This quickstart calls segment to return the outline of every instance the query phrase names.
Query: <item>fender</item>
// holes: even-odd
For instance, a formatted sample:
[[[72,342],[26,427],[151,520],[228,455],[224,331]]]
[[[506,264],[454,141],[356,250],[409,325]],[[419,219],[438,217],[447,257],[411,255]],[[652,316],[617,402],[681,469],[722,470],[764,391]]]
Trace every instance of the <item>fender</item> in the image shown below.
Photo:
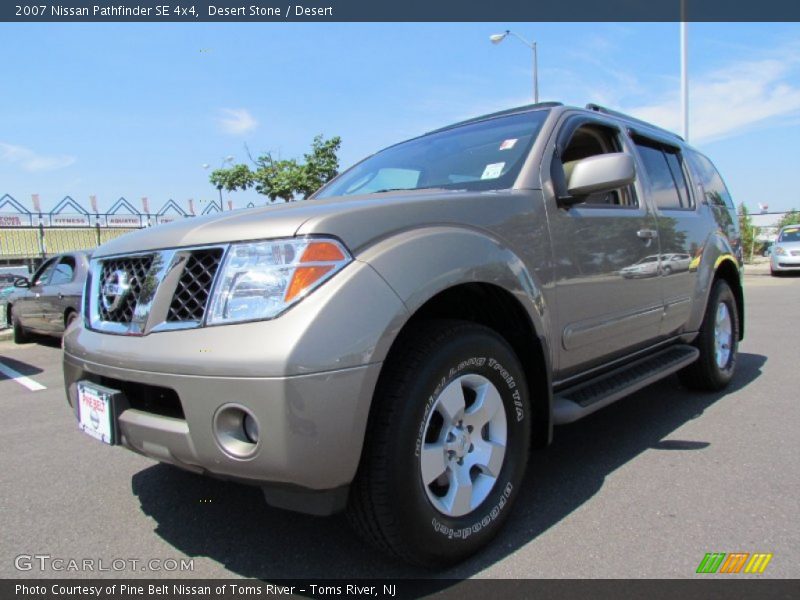
[[[537,336],[542,337],[546,331],[549,318],[541,285],[519,257],[513,251],[482,231],[465,227],[447,226],[431,226],[401,233],[381,241],[362,252],[357,258],[373,267],[395,292],[404,304],[409,317],[438,293],[463,283],[487,283],[503,288],[511,293],[521,305],[530,319]]]
[[[721,267],[726,263],[730,263],[737,271],[741,283],[741,267],[736,257],[735,252],[728,239],[717,230],[709,235],[704,244],[700,255],[693,258],[689,269],[697,269],[697,279],[694,294],[694,300],[690,316],[686,327],[687,331],[698,331],[703,321],[714,278]],[[740,321],[740,336],[744,329],[742,316],[744,307],[739,305]]]

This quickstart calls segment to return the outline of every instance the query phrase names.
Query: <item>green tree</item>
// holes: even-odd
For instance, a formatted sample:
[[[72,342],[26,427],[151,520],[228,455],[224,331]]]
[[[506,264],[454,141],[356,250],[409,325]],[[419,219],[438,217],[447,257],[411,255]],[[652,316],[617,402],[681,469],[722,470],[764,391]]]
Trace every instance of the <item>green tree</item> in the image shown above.
[[[251,155],[252,168],[245,164],[239,164],[213,171],[210,176],[210,181],[217,189],[231,191],[248,189],[252,187],[260,194],[267,196],[272,203],[279,198],[287,202],[296,200],[298,196],[306,198],[338,174],[339,164],[338,153],[341,143],[341,138],[336,136],[326,140],[321,134],[313,139],[310,153],[304,154],[302,163],[294,159],[276,159],[269,151],[254,159]]]
[[[228,169],[222,168],[214,170],[210,175],[209,180],[219,191],[223,189],[229,192],[249,189],[254,183],[254,175],[248,166],[244,164],[237,164]]]
[[[316,135],[312,143],[312,152],[304,155],[305,163],[300,184],[297,191],[305,197],[309,196],[338,174],[339,164],[338,154],[341,144],[341,138],[336,136],[326,140],[320,135]]]
[[[777,225],[778,229],[790,225],[795,225],[800,224],[800,212],[794,209],[793,209],[783,215]]]
[[[751,260],[754,249],[756,232],[750,214],[743,202],[739,207],[739,224],[741,240],[743,255],[746,260]]]
[[[258,193],[268,196],[273,203],[278,197],[287,202],[295,200],[295,196],[303,181],[303,167],[293,159],[287,160],[276,160],[268,153],[255,160],[256,168],[254,175],[255,188]]]

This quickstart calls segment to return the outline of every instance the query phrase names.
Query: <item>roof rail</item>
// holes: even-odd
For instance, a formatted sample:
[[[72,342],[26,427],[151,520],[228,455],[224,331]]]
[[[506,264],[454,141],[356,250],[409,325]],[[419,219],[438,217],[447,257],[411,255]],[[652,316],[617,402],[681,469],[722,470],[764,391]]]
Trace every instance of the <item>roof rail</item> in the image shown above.
[[[562,102],[541,102],[539,103],[525,105],[488,114],[472,118],[430,131],[425,134],[435,133],[447,130],[455,127],[503,116],[525,112],[538,109],[551,108],[563,106]]]
[[[591,103],[587,103],[585,108],[592,111],[617,117],[633,123],[648,127],[664,133],[681,140],[684,141],[683,137],[676,133],[652,124],[619,111],[613,110],[597,104]]]

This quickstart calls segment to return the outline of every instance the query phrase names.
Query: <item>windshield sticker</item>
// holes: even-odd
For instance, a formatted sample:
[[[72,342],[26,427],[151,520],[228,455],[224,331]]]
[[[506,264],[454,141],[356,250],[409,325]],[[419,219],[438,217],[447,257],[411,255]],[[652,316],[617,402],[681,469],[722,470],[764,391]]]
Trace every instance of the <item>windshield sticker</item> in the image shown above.
[[[516,139],[509,139],[505,140],[500,144],[499,149],[500,151],[512,149],[515,145],[517,143],[518,139],[514,138]]]
[[[796,228],[789,228],[784,230],[784,233],[795,233],[799,231],[800,231],[800,228],[794,227]]]
[[[505,162],[498,163],[487,164],[481,176],[481,180],[490,179],[494,179],[499,177],[505,165]]]

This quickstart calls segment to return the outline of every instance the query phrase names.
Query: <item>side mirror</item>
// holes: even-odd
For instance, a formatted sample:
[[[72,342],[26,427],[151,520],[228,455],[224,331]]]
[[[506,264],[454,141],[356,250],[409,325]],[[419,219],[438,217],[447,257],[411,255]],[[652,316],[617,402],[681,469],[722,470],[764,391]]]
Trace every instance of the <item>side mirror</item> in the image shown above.
[[[582,202],[591,194],[611,191],[630,184],[635,180],[635,165],[631,155],[624,153],[613,153],[589,157],[564,165],[567,178],[568,197],[559,198],[559,206],[568,206]]]
[[[30,282],[27,278],[23,277],[19,277],[14,280],[13,285],[14,287],[19,288],[29,288],[30,286]]]

